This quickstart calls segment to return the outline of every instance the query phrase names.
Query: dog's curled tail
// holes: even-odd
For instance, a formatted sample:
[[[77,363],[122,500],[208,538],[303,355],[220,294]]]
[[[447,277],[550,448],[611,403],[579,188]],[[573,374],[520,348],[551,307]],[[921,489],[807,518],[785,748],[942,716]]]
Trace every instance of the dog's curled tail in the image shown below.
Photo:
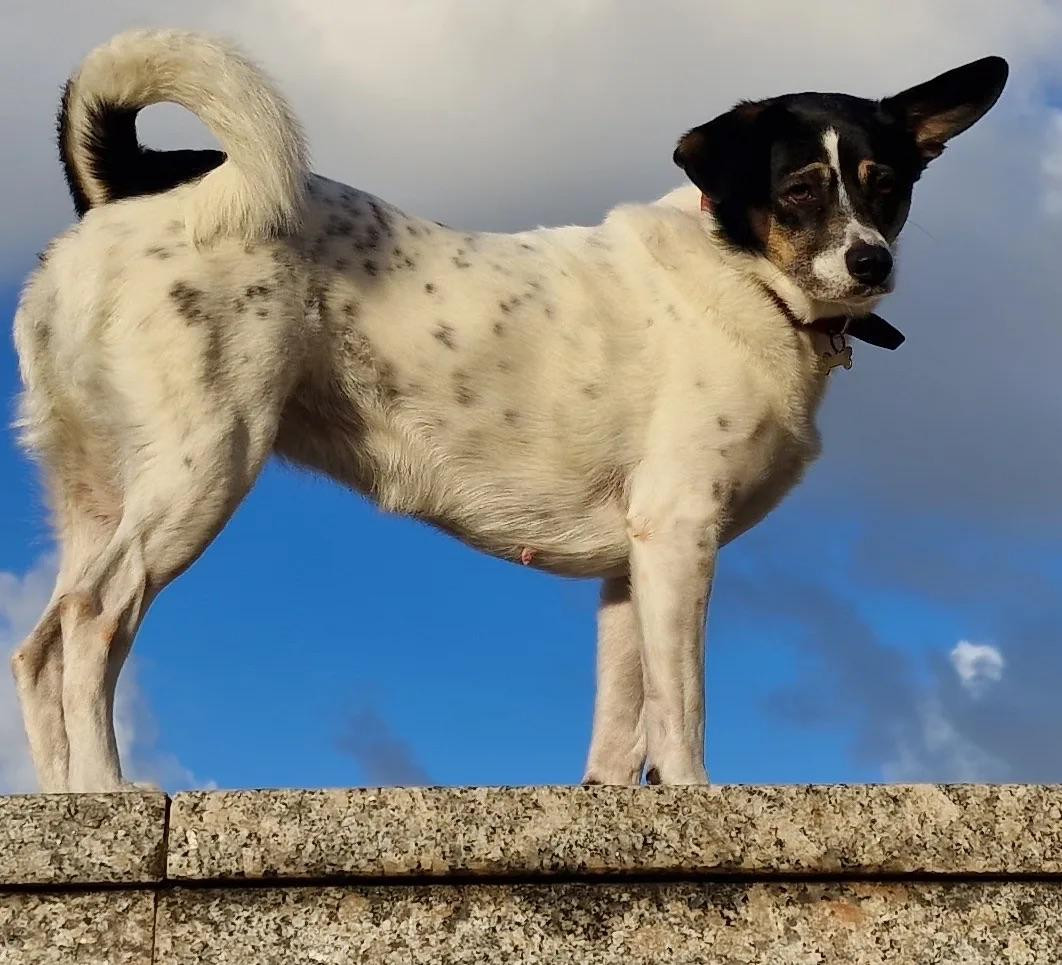
[[[294,231],[301,221],[308,164],[302,133],[289,108],[263,73],[232,47],[209,37],[177,30],[135,30],[120,34],[91,52],[66,85],[58,118],[59,149],[78,215],[95,206],[135,196],[165,192],[187,182],[198,182],[181,194],[183,213],[195,242],[204,242],[223,234],[252,238]],[[224,151],[155,151],[139,146],[135,124],[138,110],[158,102],[173,102],[193,112],[216,137]]]

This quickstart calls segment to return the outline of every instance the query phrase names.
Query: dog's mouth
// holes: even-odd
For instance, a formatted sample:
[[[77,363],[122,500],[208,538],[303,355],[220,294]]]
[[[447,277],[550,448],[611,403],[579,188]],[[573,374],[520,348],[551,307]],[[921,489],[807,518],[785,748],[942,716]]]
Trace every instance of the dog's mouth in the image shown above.
[[[839,313],[855,315],[870,313],[879,301],[893,290],[892,278],[879,285],[859,285],[840,293],[835,290],[825,289],[815,285],[809,286],[810,290],[805,289],[806,294],[813,300],[835,306]]]

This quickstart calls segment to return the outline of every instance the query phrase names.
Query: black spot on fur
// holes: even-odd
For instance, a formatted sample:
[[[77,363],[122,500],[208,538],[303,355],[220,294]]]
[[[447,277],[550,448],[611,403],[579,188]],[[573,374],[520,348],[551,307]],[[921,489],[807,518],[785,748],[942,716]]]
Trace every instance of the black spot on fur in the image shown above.
[[[495,321],[492,327],[493,333],[497,336],[503,336],[505,331],[505,327],[504,323],[500,321]]]
[[[368,259],[363,262],[363,267],[366,273],[372,276],[376,276],[378,273],[378,268],[375,262],[369,259]]]
[[[520,245],[521,248],[526,250],[531,251],[535,250],[534,246],[530,244],[525,242],[521,242]]]
[[[339,218],[333,215],[329,217],[325,230],[327,235],[332,237],[343,236],[350,236],[353,232],[354,224],[350,219],[344,218]]]
[[[717,500],[721,499],[723,492],[723,484],[717,480],[712,483],[712,497]]]
[[[595,399],[599,397],[601,393],[600,387],[593,384],[587,384],[582,387],[582,391],[584,395],[591,399]]]
[[[358,316],[359,310],[358,304],[353,301],[346,301],[341,308],[342,312],[347,318],[352,319]]]
[[[256,313],[257,317],[262,318],[267,318],[270,314],[268,309],[264,308],[257,308]]]
[[[382,229],[386,230],[389,229],[390,222],[389,221],[380,205],[375,201],[370,201],[370,207],[374,217]]]
[[[519,415],[515,410],[509,409],[503,413],[504,421],[509,425],[515,425],[519,419]]]
[[[460,269],[465,269],[471,267],[471,263],[462,257],[464,252],[463,249],[458,249],[458,254],[452,257],[452,261],[455,266]]]
[[[173,283],[169,291],[169,295],[177,305],[178,312],[189,324],[198,324],[207,320],[208,315],[203,306],[203,292],[182,281]]]
[[[478,400],[478,396],[468,384],[468,374],[460,370],[455,372],[453,377],[454,385],[454,396],[456,401],[463,406],[470,406]]]
[[[507,314],[511,312],[511,307],[510,303],[505,301],[499,302],[499,307],[501,311]]]
[[[156,258],[160,260],[165,260],[172,257],[172,252],[170,249],[159,246],[154,246],[145,250],[145,255],[147,256]]]
[[[729,430],[731,424],[729,418],[725,416],[719,416],[717,419],[717,424],[719,429],[723,431]]]
[[[433,333],[433,337],[449,349],[453,350],[457,347],[454,338],[454,327],[445,323],[440,323]]]
[[[703,379],[698,378],[694,383],[696,388],[700,390],[705,390],[705,383]]]
[[[185,467],[190,469],[193,465],[193,461],[191,457],[187,455],[183,457],[183,463]]]
[[[61,161],[78,216],[84,215],[92,205],[88,197],[84,178],[90,176],[104,188],[107,201],[165,192],[181,184],[198,179],[224,162],[226,154],[215,150],[192,150],[158,151],[142,147],[137,139],[136,118],[139,109],[98,102],[87,106],[84,128],[84,143],[88,170],[79,169],[74,158],[72,133],[68,119],[70,83],[64,87],[57,123],[57,131]]]
[[[248,286],[245,290],[244,294],[249,299],[257,297],[265,297],[272,294],[272,290],[270,287],[259,284],[257,285]]]
[[[428,295],[436,293],[436,288],[434,284],[429,282],[424,285],[424,290]]]

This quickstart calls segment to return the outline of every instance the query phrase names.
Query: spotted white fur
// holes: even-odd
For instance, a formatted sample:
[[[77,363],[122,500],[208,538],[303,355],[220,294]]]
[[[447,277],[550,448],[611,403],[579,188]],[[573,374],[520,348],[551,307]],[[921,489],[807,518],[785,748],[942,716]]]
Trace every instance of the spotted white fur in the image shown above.
[[[704,621],[717,550],[772,510],[820,450],[814,419],[826,382],[814,335],[796,330],[758,283],[769,279],[799,319],[832,312],[831,306],[811,302],[763,258],[733,254],[718,243],[695,187],[680,188],[654,203],[617,206],[599,226],[544,229],[508,235],[457,231],[403,213],[373,196],[306,173],[297,130],[283,105],[247,63],[222,45],[185,35],[138,34],[113,41],[115,77],[83,68],[78,88],[86,98],[99,86],[171,96],[214,118],[231,159],[203,180],[160,194],[97,206],[53,245],[23,293],[14,328],[24,382],[21,428],[47,479],[63,556],[57,586],[44,616],[12,661],[41,788],[97,792],[121,786],[111,713],[115,683],[143,615],[158,592],[197,558],[253,484],[270,453],[330,475],[393,511],[429,521],[488,553],[558,573],[605,580],[599,640],[599,688],[587,779],[612,783],[637,783],[646,763],[663,783],[704,783]],[[154,80],[160,62],[180,65],[166,87]],[[294,230],[276,235],[279,211]]]

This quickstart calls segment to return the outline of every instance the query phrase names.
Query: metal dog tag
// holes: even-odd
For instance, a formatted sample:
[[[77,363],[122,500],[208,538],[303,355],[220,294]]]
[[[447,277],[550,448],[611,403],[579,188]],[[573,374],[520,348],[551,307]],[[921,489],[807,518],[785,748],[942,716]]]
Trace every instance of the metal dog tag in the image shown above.
[[[851,346],[845,346],[844,348],[822,357],[826,367],[827,374],[839,366],[843,366],[847,370],[852,368],[854,364]]]
[[[845,327],[842,331],[832,334],[829,339],[831,352],[822,356],[826,366],[827,375],[839,366],[843,366],[846,370],[853,368],[852,348],[848,343],[844,333],[849,322],[845,322]]]

